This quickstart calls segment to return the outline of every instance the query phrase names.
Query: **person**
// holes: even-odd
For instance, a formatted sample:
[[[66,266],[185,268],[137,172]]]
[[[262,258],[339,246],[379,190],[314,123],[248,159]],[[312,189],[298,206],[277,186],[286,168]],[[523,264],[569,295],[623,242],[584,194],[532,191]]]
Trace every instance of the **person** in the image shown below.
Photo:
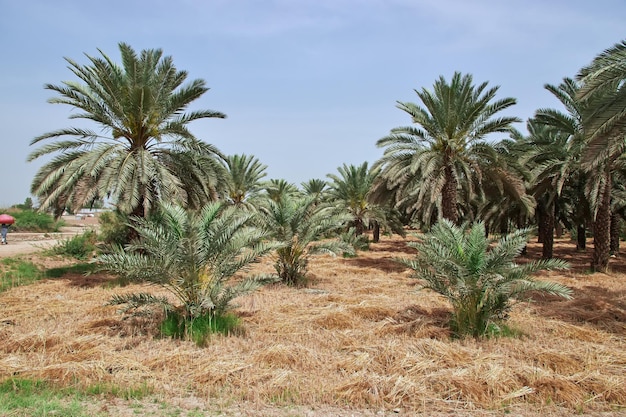
[[[0,228],[1,238],[1,243],[3,244],[7,244],[7,239],[6,239],[8,231],[9,225],[3,223]]]

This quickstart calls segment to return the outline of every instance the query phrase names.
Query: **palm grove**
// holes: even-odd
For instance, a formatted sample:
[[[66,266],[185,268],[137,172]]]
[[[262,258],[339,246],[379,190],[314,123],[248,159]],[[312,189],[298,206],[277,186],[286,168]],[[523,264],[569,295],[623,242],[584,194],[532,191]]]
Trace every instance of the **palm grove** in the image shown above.
[[[48,158],[32,181],[31,192],[39,199],[40,209],[59,215],[66,209],[75,210],[103,200],[111,202],[128,230],[124,245],[111,245],[99,259],[104,268],[133,280],[155,283],[169,290],[180,304],[142,293],[113,301],[134,307],[156,304],[175,314],[183,332],[202,317],[224,317],[231,299],[264,283],[278,281],[292,285],[305,284],[309,257],[315,253],[350,254],[367,246],[369,231],[377,242],[381,232],[403,234],[407,226],[429,232],[415,247],[420,250],[416,259],[401,259],[429,288],[448,296],[459,281],[459,267],[443,278],[434,270],[446,256],[468,267],[467,280],[477,273],[471,263],[482,258],[493,271],[512,271],[490,310],[481,314],[479,331],[473,323],[458,333],[483,334],[488,323],[498,318],[510,299],[534,288],[569,297],[567,288],[531,280],[530,274],[540,269],[565,267],[563,263],[551,260],[553,236],[565,227],[577,237],[577,247],[584,247],[587,234],[593,235],[592,270],[607,271],[611,253],[618,252],[620,224],[626,204],[623,182],[626,109],[626,42],[620,42],[597,56],[573,78],[564,78],[561,84],[545,86],[563,106],[538,110],[526,124],[526,134],[513,127],[522,120],[502,114],[515,105],[515,98],[497,98],[498,87],[475,83],[471,74],[454,73],[449,80],[442,76],[432,86],[415,90],[419,102],[398,102],[397,107],[410,117],[408,125],[395,128],[377,143],[384,155],[372,165],[344,165],[325,179],[312,179],[298,186],[281,179],[264,180],[266,166],[251,154],[223,155],[218,148],[195,137],[188,127],[193,120],[227,117],[216,110],[188,110],[191,103],[209,90],[202,79],[192,80],[158,49],[137,52],[128,44],[120,43],[121,66],[101,51],[98,57],[88,56],[87,66],[67,58],[69,68],[79,80],[44,86],[58,95],[48,101],[68,105],[79,110],[70,117],[98,126],[98,130],[71,127],[49,132],[31,140],[37,147],[27,159]],[[519,239],[535,228],[543,249],[543,260],[519,270],[513,260],[524,248]],[[231,277],[244,272],[262,256],[271,256],[276,273],[228,283]],[[462,259],[452,249],[461,247],[469,238],[485,257]],[[487,256],[493,241],[486,235],[501,235],[498,246],[507,256]],[[450,297],[457,321],[464,295]],[[464,232],[466,224],[473,223],[472,232]],[[431,251],[428,242],[440,242]]]

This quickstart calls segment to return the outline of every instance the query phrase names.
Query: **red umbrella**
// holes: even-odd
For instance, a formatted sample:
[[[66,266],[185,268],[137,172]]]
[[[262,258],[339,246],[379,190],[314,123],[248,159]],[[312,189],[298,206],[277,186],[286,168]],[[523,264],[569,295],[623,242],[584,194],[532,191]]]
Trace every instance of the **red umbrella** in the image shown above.
[[[7,214],[0,214],[0,224],[13,224],[15,221],[14,217],[11,216]]]

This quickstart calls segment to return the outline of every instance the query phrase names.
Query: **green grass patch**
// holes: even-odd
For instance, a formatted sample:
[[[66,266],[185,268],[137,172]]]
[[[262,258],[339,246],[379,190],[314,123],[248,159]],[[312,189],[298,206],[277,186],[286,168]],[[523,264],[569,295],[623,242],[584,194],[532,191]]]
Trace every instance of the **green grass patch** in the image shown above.
[[[44,275],[40,269],[34,264],[32,262],[23,260],[19,258],[5,258],[0,261],[0,292],[5,291],[16,286],[27,285],[42,279]]]
[[[50,386],[44,381],[21,379],[8,379],[0,384],[0,415],[7,416],[26,417],[51,416],[80,417],[93,415],[85,411],[83,406],[79,400],[75,395],[68,395]]]
[[[233,314],[229,313],[222,315],[210,315],[202,316],[190,321],[185,319],[175,312],[170,312],[161,324],[160,330],[162,337],[168,337],[191,340],[200,346],[206,345],[211,334],[217,333],[226,335],[241,332],[241,322],[240,318]]]
[[[96,384],[88,387],[84,390],[85,394],[95,396],[100,396],[120,398],[127,400],[141,400],[153,394],[155,390],[145,382],[143,384],[133,387],[121,387],[117,385],[108,383]]]

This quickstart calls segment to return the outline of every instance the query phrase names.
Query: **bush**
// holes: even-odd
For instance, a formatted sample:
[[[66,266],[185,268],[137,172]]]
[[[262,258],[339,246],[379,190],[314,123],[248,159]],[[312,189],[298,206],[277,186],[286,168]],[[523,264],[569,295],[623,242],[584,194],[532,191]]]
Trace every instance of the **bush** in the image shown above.
[[[15,224],[11,226],[11,230],[23,232],[57,232],[65,223],[61,220],[56,221],[51,215],[32,210],[22,210],[12,209],[5,211],[15,218]]]
[[[57,244],[52,250],[54,254],[71,257],[80,260],[86,260],[93,256],[96,250],[97,237],[96,232],[92,230],[88,230],[82,234],[66,239]]]
[[[128,225],[128,218],[119,212],[109,211],[100,213],[98,217],[99,225],[99,236],[100,240],[107,244],[115,246],[123,246],[128,243],[129,233],[130,229]]]

